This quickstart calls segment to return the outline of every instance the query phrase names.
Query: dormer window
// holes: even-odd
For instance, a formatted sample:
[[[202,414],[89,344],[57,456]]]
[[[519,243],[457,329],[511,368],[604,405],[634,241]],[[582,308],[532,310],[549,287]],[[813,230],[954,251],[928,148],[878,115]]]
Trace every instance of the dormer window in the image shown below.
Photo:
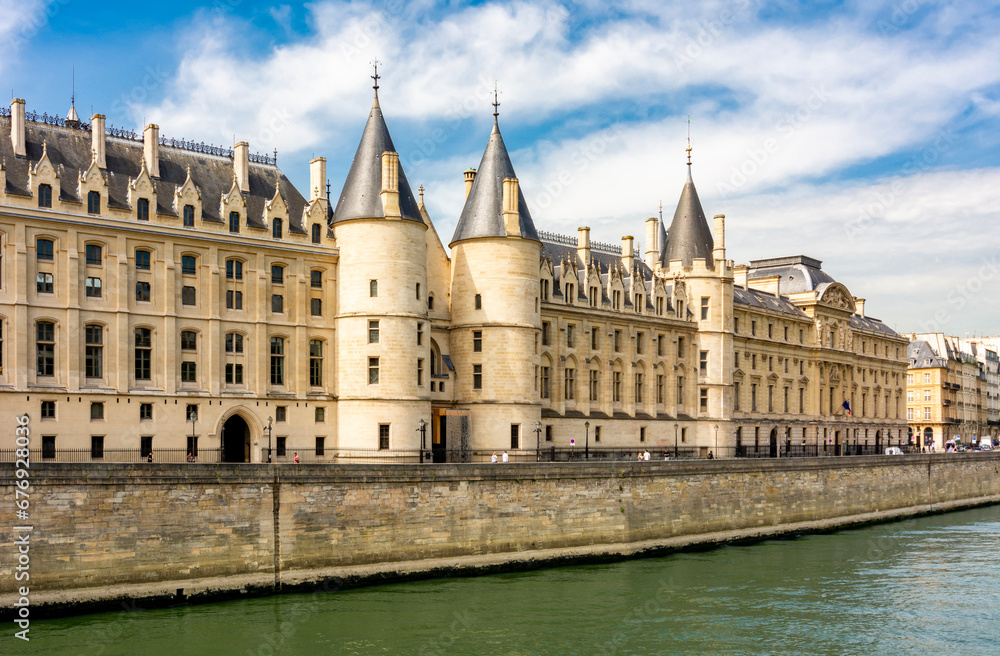
[[[183,225],[186,227],[193,227],[195,222],[195,209],[193,205],[185,205],[183,209]]]
[[[316,244],[320,244],[321,233],[320,224],[313,224],[311,227],[311,235],[312,243]]]
[[[88,194],[88,213],[93,214],[100,214],[101,208],[101,196],[99,192],[95,191],[90,191]]]
[[[234,233],[240,233],[240,212],[230,212],[229,217],[229,232]]]
[[[149,199],[141,198],[137,200],[136,210],[137,214],[137,220],[144,221],[149,221]]]
[[[272,235],[274,239],[281,239],[283,232],[283,224],[282,219],[276,218],[272,220]]]
[[[52,208],[52,189],[50,185],[46,184],[40,184],[38,188],[38,207]]]

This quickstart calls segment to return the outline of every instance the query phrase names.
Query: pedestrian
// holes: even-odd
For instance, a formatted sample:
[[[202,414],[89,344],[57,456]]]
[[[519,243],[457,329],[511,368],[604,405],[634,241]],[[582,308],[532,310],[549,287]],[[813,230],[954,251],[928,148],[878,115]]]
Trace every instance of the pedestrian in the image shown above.
[[[666,449],[663,454],[664,458],[664,461],[668,461],[669,459],[669,453]]]
[[[293,463],[295,464],[299,464],[299,456],[296,451],[293,454]]]
[[[502,455],[502,462],[505,464],[509,462],[509,457],[507,451],[505,450]]]
[[[491,458],[491,462],[492,464],[496,464],[498,462],[498,458],[497,454],[493,451]]]
[[[643,453],[641,452],[639,452],[637,458],[638,461],[643,461]]]
[[[187,456],[187,462],[194,462],[194,457],[190,451]]]
[[[151,463],[154,462],[153,452],[151,451],[150,451],[147,457],[147,462]]]
[[[643,453],[643,460],[648,461],[650,460],[650,453],[646,449]]]
[[[708,458],[709,459],[714,459],[714,456],[712,451],[709,451]]]

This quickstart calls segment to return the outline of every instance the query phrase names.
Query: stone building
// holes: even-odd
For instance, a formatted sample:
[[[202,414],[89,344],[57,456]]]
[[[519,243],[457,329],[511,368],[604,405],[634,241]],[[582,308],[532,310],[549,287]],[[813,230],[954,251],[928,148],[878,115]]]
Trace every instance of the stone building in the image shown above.
[[[645,220],[645,253],[627,235],[620,246],[592,242],[586,226],[573,238],[537,230],[502,138],[496,113],[479,168],[464,172],[466,202],[446,249],[423,203],[423,187],[415,197],[387,128],[376,94],[353,164],[335,203],[326,194],[325,158],[312,160],[308,193],[299,193],[271,158],[251,155],[245,141],[229,150],[167,139],[151,124],[139,135],[107,129],[99,113],[89,123],[26,113],[23,99],[0,115],[0,418],[29,413],[46,457],[104,458],[129,449],[175,459],[201,452],[229,461],[286,460],[294,453],[320,462],[368,452],[459,461],[492,450],[617,448],[772,456],[803,451],[834,453],[849,445],[881,446],[902,441],[907,341],[864,312],[864,302],[822,270],[820,261],[800,255],[737,265],[726,257],[724,215],[707,221],[690,170],[668,231],[662,217]]]
[[[939,333],[907,334],[910,341],[907,352],[908,361],[907,414],[910,435],[915,443],[927,448],[942,449],[948,440],[959,439],[968,446],[983,436],[997,437],[1000,426],[1000,411],[997,407],[997,398],[1000,391],[998,384],[998,358],[989,338],[967,340]]]

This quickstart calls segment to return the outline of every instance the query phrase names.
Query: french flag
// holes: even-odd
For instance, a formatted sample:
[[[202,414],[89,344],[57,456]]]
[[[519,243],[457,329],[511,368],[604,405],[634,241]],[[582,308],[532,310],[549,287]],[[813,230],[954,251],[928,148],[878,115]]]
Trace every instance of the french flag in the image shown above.
[[[848,416],[852,415],[850,404],[846,399],[842,404],[842,407],[845,411]]]

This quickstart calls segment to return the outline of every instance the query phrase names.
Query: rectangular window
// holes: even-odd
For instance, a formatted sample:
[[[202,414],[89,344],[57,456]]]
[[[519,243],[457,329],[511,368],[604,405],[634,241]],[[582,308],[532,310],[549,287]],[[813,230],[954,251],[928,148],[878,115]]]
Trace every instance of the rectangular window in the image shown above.
[[[549,387],[550,368],[546,366],[541,366],[540,385],[540,397],[544,399],[550,398]]]
[[[275,239],[281,239],[283,234],[283,221],[279,218],[275,218],[272,222],[272,237]]]
[[[482,298],[480,294],[476,294],[474,300],[475,305],[475,309],[478,310],[482,309]]]
[[[599,350],[599,326],[591,326],[591,350]]]
[[[685,352],[684,337],[678,337],[677,344],[677,359],[684,359],[685,355],[684,350]]]
[[[85,328],[85,376],[88,378],[103,378],[103,327],[98,325],[87,325]]]
[[[417,340],[416,342],[418,346],[422,345],[423,331],[423,323],[418,322],[417,327]]]
[[[478,390],[482,389],[482,364],[474,364],[473,367],[473,389]]]
[[[182,275],[196,275],[196,264],[197,260],[195,256],[185,255],[181,257],[182,265]]]
[[[135,266],[136,270],[150,270],[151,266],[151,255],[150,251],[137,249],[135,252]]]
[[[56,419],[56,401],[41,401],[41,419]]]
[[[741,383],[737,382],[734,382],[734,411],[741,411]]]
[[[613,397],[612,399],[614,403],[621,403],[621,372],[615,371],[613,374]]]
[[[314,417],[315,423],[325,423],[325,407],[320,406],[315,408],[314,413]]]
[[[368,325],[368,343],[379,343],[379,320],[369,320]]]
[[[677,381],[677,391],[676,404],[683,404],[684,400],[684,379],[682,376],[678,376]]]
[[[271,311],[274,313],[283,313],[283,295],[273,294],[271,297]]]
[[[709,305],[710,297],[701,297],[701,320],[708,320],[709,316]]]
[[[226,261],[226,278],[232,280],[243,280],[243,263],[238,260],[233,260],[231,259]]]
[[[140,421],[145,421],[152,420],[153,416],[153,403],[140,403]]]
[[[185,205],[183,209],[183,227],[193,227],[195,220],[195,209],[193,205]]]
[[[315,455],[319,457],[325,455],[325,437],[317,436],[315,439]]]
[[[757,411],[757,384],[754,382],[751,386],[751,411],[753,412]]]
[[[270,337],[270,355],[271,359],[270,366],[270,381],[272,385],[284,385],[284,339],[280,337]]]
[[[42,435],[42,459],[51,459],[55,458],[56,452],[56,436],[46,435]]]
[[[54,339],[54,323],[50,322],[38,322],[36,325],[36,375],[41,376],[54,376],[54,350],[55,346]]]
[[[53,274],[40,272],[36,274],[36,288],[38,293],[53,293],[54,289],[54,281]]]
[[[773,399],[774,385],[768,385],[768,403],[767,401],[768,412],[773,412]]]
[[[931,374],[929,373],[924,373],[924,384],[930,384],[931,382]]]
[[[100,420],[104,419],[104,402],[92,402],[90,405],[90,418],[93,420]]]
[[[89,244],[85,246],[85,252],[86,264],[89,266],[100,266],[103,264],[102,247],[98,245]]]
[[[546,425],[545,428],[545,441],[550,442],[552,441],[552,425]]]
[[[417,386],[423,386],[424,359],[418,357],[417,364]]]
[[[137,220],[144,221],[149,221],[149,199],[141,198],[137,200],[136,210],[137,214]]]
[[[143,302],[149,302],[151,299],[151,286],[149,282],[138,281],[140,282],[136,282],[136,301]]]
[[[564,396],[565,400],[575,400],[575,369],[569,368],[564,369]]]
[[[88,192],[88,213],[95,214],[99,214],[101,210],[101,197],[99,192],[93,191]]]
[[[634,377],[635,397],[634,401],[637,405],[643,403],[644,399],[644,388],[643,373],[635,373]]]
[[[196,288],[193,286],[183,286],[181,297],[182,305],[191,306],[196,305]]]
[[[788,413],[789,411],[789,389],[787,386],[783,388],[783,412]]]
[[[806,411],[805,405],[804,388],[799,388],[799,413],[805,413]]]
[[[644,332],[637,332],[636,337],[636,354],[642,354],[644,349]]]
[[[52,240],[44,239],[36,239],[36,260],[45,260],[50,261],[54,259],[54,243]]]
[[[517,424],[512,424],[510,431],[510,449],[519,449],[519,432],[520,426]]]
[[[310,340],[309,346],[310,352],[309,368],[310,386],[317,387],[322,386],[323,380],[323,342],[320,340]]]
[[[707,376],[708,362],[708,351],[700,351],[699,356],[699,373],[703,376]]]
[[[482,331],[473,331],[473,352],[482,352]]]
[[[85,283],[86,297],[93,298],[102,298],[102,283],[101,278],[95,277],[87,277]]]
[[[385,450],[389,449],[389,444],[390,424],[379,424],[378,446],[379,450]]]
[[[315,244],[319,244],[321,239],[321,229],[319,224],[313,224],[311,227],[311,241]]]
[[[656,375],[656,403],[661,404],[665,403],[664,396],[664,382],[665,376],[661,374]]]
[[[277,285],[284,285],[284,267],[279,265],[271,265],[271,280],[272,284]]]
[[[229,309],[241,310],[243,306],[242,299],[242,292],[240,291],[226,290],[226,307]]]
[[[237,212],[230,212],[229,217],[229,222],[228,226],[231,233],[240,233],[240,214]]]
[[[278,436],[274,439],[276,440],[275,453],[276,457],[285,457],[287,454],[287,436]]]
[[[379,384],[379,358],[375,357],[368,357],[368,384]]]
[[[566,327],[566,332],[567,348],[574,348],[575,342],[574,336],[575,330],[575,325],[569,323]]]
[[[151,330],[144,328],[136,328],[134,332],[135,347],[134,354],[134,370],[136,380],[151,380],[151,357],[152,345]]]
[[[589,373],[589,397],[590,401],[597,402],[599,399],[599,370],[591,370]]]
[[[310,316],[322,316],[322,299],[318,298],[311,298],[310,301]]]
[[[378,297],[378,280],[370,280],[370,297]]]
[[[318,289],[322,288],[323,284],[323,270],[312,270],[310,273],[310,286],[313,288]]]
[[[707,413],[708,407],[708,390],[705,388],[701,388],[699,392],[699,402],[700,410]]]
[[[913,420],[914,418],[914,412],[913,408],[908,408],[907,411],[907,420]]]
[[[418,301],[421,297],[421,287],[420,283],[416,283],[415,288],[416,298]]]
[[[930,420],[931,418],[931,408],[927,407],[924,408],[923,416],[924,420]]]
[[[103,459],[104,455],[104,436],[91,436],[91,458],[94,460]]]
[[[52,205],[52,187],[47,184],[40,184],[38,188],[38,207],[50,208]]]
[[[225,366],[225,380],[226,384],[235,385],[243,385],[243,364],[239,363],[227,363]]]
[[[196,383],[196,362],[184,361],[181,364],[181,382],[186,383]]]
[[[549,338],[550,326],[549,322],[542,322],[541,337],[542,335],[542,346],[549,346]]]
[[[614,330],[613,337],[613,348],[615,352],[621,352],[621,330]]]

